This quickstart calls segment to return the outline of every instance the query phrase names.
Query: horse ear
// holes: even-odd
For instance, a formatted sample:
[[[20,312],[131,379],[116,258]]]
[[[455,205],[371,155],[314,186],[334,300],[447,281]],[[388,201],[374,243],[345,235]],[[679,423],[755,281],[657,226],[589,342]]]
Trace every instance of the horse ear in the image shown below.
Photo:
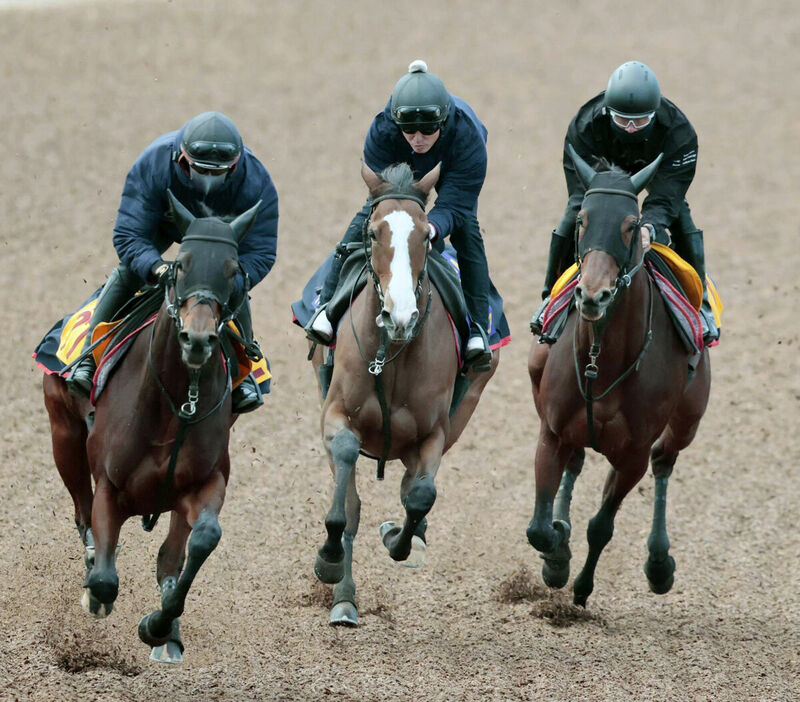
[[[631,181],[637,194],[649,183],[659,166],[664,154],[662,151],[654,161],[636,173],[631,176]]]
[[[584,186],[588,188],[589,184],[594,176],[596,175],[596,171],[580,156],[574,148],[571,143],[568,142],[566,147],[569,155]]]
[[[168,187],[167,192],[170,209],[170,214],[173,221],[183,236],[191,224],[196,218],[174,195]]]
[[[264,200],[259,200],[256,204],[233,220],[230,225],[233,230],[236,241],[240,243],[247,234],[254,223],[259,209]]]
[[[366,163],[362,158],[361,175],[368,188],[369,192],[372,193],[382,182],[379,175],[374,172]]]
[[[427,196],[438,181],[440,176],[441,166],[441,160],[437,165],[421,178],[421,179],[414,185],[424,192],[426,196]]]

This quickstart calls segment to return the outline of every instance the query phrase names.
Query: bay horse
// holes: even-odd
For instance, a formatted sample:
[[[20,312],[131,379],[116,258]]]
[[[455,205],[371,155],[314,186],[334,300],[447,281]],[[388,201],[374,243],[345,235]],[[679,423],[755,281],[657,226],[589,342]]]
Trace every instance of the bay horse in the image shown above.
[[[563,588],[569,577],[570,504],[574,482],[581,470],[587,445],[604,455],[611,464],[598,513],[588,523],[587,536],[589,548],[585,564],[573,583],[574,604],[584,606],[593,589],[594,572],[601,552],[612,537],[615,515],[623,499],[646,473],[649,456],[655,480],[654,510],[645,571],[652,592],[665,594],[673,584],[675,566],[666,529],[666,497],[668,480],[679,453],[692,442],[708,402],[711,375],[707,348],[703,350],[693,379],[688,383],[688,355],[679,338],[660,294],[644,267],[637,196],[658,168],[661,157],[633,175],[614,168],[599,172],[586,163],[569,144],[568,149],[586,191],[576,225],[576,256],[580,277],[574,291],[575,311],[571,312],[564,330],[552,347],[534,342],[529,357],[529,372],[540,428],[535,460],[535,511],[526,532],[529,542],[544,557],[542,576],[548,587]]]
[[[402,528],[389,521],[382,523],[379,534],[392,559],[413,568],[424,565],[426,518],[436,499],[435,479],[443,454],[456,442],[475,408],[482,391],[499,364],[499,350],[494,350],[490,371],[470,375],[471,383],[451,416],[450,411],[459,363],[453,328],[441,298],[427,272],[429,249],[426,199],[439,177],[439,165],[415,182],[408,164],[391,165],[379,175],[362,163],[362,175],[371,196],[371,212],[364,225],[363,240],[371,283],[354,299],[337,335],[333,375],[323,401],[321,420],[322,439],[334,478],[332,505],[325,519],[327,538],[316,557],[314,572],[321,582],[334,585],[330,624],[357,627],[356,589],[352,573],[353,544],[359,525],[361,504],[356,485],[356,461],[360,453],[385,460],[400,459],[406,469],[399,492],[406,516]],[[323,359],[319,347],[312,358],[317,372]]]
[[[220,335],[236,311],[235,279],[239,270],[238,245],[254,221],[261,202],[229,223],[214,217],[197,218],[168,191],[170,211],[182,235],[181,246],[166,278],[164,300],[153,322],[136,336],[121,363],[110,376],[94,407],[93,421],[87,419],[92,408],[88,400],[71,396],[61,375],[44,375],[44,400],[49,415],[55,464],[74,502],[76,524],[86,550],[86,573],[82,606],[98,619],[108,615],[118,594],[119,581],[115,565],[118,538],[122,524],[132,516],[143,515],[143,528],[151,531],[160,512],[171,511],[169,531],[158,553],[156,575],[161,593],[161,607],[143,618],[137,629],[141,640],[152,647],[151,659],[180,664],[184,649],[178,625],[189,589],[199,569],[222,537],[218,519],[229,476],[229,431],[237,415],[231,414],[231,367],[221,352]]]

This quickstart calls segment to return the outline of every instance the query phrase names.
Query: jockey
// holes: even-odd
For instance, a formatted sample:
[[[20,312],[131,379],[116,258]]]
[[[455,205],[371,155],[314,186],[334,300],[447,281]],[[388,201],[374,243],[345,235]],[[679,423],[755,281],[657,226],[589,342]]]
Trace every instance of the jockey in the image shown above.
[[[243,143],[235,124],[220,112],[205,112],[189,120],[180,130],[167,133],[156,139],[139,155],[126,177],[112,240],[121,262],[111,273],[98,299],[86,338],[85,347],[90,345],[91,333],[98,323],[112,320],[115,312],[145,284],[156,283],[170,267],[160,256],[171,244],[180,242],[180,233],[168,217],[167,188],[196,216],[217,216],[224,219],[232,218],[263,200],[257,219],[247,235],[239,244],[239,260],[248,280],[238,273],[237,292],[245,298],[234,320],[247,347],[258,349],[253,340],[248,291],[265,277],[275,262],[277,243],[278,195],[269,174],[261,163]],[[86,396],[90,393],[96,366],[91,352],[77,364],[67,381],[71,394]],[[255,380],[249,375],[232,394],[233,411],[239,413],[251,411],[264,403]]]
[[[443,241],[448,235],[457,253],[465,300],[471,319],[471,330],[465,355],[465,363],[476,370],[488,370],[491,356],[488,340],[489,312],[488,308],[489,274],[477,213],[478,198],[486,175],[487,163],[486,141],[488,132],[468,104],[447,91],[442,81],[428,70],[425,61],[417,60],[410,64],[408,72],[399,79],[385,107],[374,119],[365,138],[364,161],[376,173],[395,163],[407,162],[418,179],[441,162],[441,174],[436,186],[437,198],[434,206],[428,214],[430,238],[436,248],[443,247]],[[355,216],[337,248],[332,268],[321,291],[318,310],[305,327],[308,337],[314,342],[326,345],[331,342],[338,319],[329,318],[326,306],[335,291],[347,252],[346,245],[361,239],[363,226],[370,213],[370,200]]]
[[[669,245],[695,269],[703,286],[703,301],[701,312],[705,344],[710,344],[720,337],[709,303],[705,282],[703,234],[694,224],[685,196],[695,175],[698,147],[697,135],[690,122],[677,106],[662,95],[655,75],[649,67],[637,60],[620,65],[610,76],[606,90],[583,105],[569,124],[565,141],[563,164],[569,195],[566,210],[559,225],[552,233],[542,297],[544,301],[531,322],[533,332],[540,335],[543,314],[552,288],[560,275],[573,263],[575,222],[586,190],[565,147],[570,143],[584,160],[591,163],[601,158],[633,174],[653,161],[663,152],[661,164],[648,186],[641,213],[643,248],[647,250],[651,241]]]

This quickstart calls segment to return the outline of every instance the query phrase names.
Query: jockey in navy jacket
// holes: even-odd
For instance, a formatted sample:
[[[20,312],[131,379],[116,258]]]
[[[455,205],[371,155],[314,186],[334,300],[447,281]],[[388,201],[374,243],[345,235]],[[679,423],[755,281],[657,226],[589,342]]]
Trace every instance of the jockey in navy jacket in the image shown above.
[[[390,100],[383,111],[376,116],[369,130],[365,141],[364,152],[365,161],[372,170],[379,173],[388,166],[400,162],[409,163],[417,181],[441,161],[441,175],[435,187],[437,195],[435,205],[428,214],[428,219],[435,227],[439,239],[450,235],[458,218],[476,214],[479,195],[485,179],[487,168],[487,130],[466,102],[451,94],[451,112],[441,131],[440,137],[427,153],[419,154],[412,150],[391,118]]]
[[[168,207],[167,188],[196,216],[234,217],[252,207],[259,199],[263,201],[255,222],[239,246],[239,259],[253,287],[265,277],[275,263],[277,246],[278,196],[270,175],[246,145],[234,170],[220,189],[209,194],[204,201],[199,199],[188,175],[178,162],[183,129],[165,134],[154,141],[140,154],[126,177],[113,235],[113,243],[120,260],[143,281],[149,280],[152,266],[160,260],[162,254],[171,244],[180,242],[179,230],[167,218]]]

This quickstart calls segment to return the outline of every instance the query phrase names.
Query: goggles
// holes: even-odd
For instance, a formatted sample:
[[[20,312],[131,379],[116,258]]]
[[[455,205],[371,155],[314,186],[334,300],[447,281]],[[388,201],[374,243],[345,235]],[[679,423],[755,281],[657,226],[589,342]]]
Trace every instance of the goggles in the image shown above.
[[[240,147],[236,144],[226,142],[194,141],[184,145],[184,150],[192,167],[196,166],[213,172],[227,170],[237,160],[240,153]],[[223,166],[219,164],[228,164]]]
[[[631,128],[635,131],[641,130],[649,125],[655,116],[655,112],[651,112],[642,116],[634,117],[622,114],[614,110],[609,108],[609,113],[614,124],[618,127],[625,130]]]
[[[409,134],[420,132],[425,135],[430,135],[441,129],[442,117],[442,110],[440,106],[436,105],[418,107],[414,106],[404,107],[397,107],[392,112],[392,116],[395,123],[404,133]]]

